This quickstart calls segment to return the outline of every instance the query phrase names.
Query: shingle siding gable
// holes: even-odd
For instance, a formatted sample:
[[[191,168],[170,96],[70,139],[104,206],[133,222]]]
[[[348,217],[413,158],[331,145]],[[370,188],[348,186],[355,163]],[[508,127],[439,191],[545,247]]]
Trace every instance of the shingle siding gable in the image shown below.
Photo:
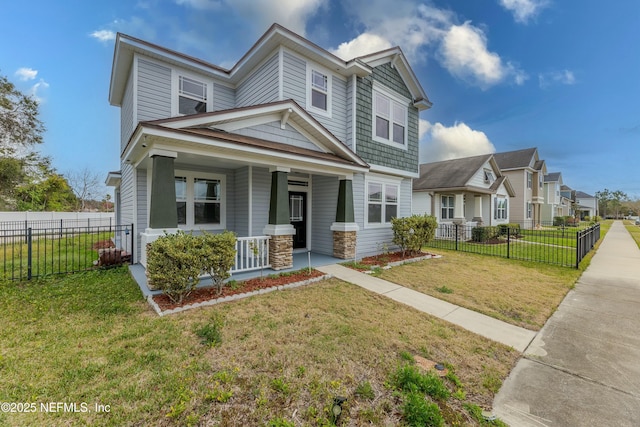
[[[377,142],[373,140],[373,129],[372,90],[373,82],[380,83],[390,90],[410,100],[411,96],[399,73],[387,63],[373,69],[372,75],[362,78],[358,78],[356,99],[356,115],[357,119],[356,128],[356,151],[364,160],[373,165],[377,165],[414,173],[418,173],[418,128],[419,116],[418,109],[411,105],[408,109],[407,138],[408,149],[396,148],[390,145]]]

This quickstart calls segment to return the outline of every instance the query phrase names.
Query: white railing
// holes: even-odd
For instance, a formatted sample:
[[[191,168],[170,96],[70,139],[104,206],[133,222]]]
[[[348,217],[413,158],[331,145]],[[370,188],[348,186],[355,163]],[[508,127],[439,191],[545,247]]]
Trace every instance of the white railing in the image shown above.
[[[255,270],[270,267],[269,254],[269,242],[270,236],[254,236],[252,237],[241,237],[237,238],[236,247],[236,259],[234,267],[231,269],[231,273]]]

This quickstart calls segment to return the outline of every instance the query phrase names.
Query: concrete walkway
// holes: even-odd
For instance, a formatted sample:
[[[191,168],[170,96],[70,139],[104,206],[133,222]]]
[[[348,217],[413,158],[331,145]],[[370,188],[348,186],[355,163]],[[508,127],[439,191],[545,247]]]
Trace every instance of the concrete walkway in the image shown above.
[[[401,286],[354,270],[337,264],[316,267],[316,269],[345,281],[359,286],[370,291],[380,294],[424,312],[440,318],[485,337],[512,347],[518,351],[523,352],[535,336],[536,332],[515,326],[476,312],[458,306]]]
[[[640,250],[620,221],[616,221],[608,232],[589,266],[579,280],[574,290],[570,291],[555,313],[546,323],[509,376],[494,401],[494,413],[511,426],[567,426],[640,426]]]

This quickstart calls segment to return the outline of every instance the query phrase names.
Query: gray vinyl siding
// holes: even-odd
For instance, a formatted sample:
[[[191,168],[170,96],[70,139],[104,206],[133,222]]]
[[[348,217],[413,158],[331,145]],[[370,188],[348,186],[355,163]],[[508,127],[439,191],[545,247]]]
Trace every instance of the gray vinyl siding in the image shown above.
[[[249,167],[243,167],[235,170],[235,185],[233,189],[233,195],[235,202],[235,226],[234,230],[238,237],[245,237],[249,236]]]
[[[214,82],[213,91],[213,111],[217,111],[222,110],[231,109],[235,107],[235,91],[231,88]]]
[[[133,80],[130,75],[126,85],[121,107],[121,136],[120,153],[124,149],[134,129],[133,93]]]
[[[312,200],[311,233],[311,249],[315,252],[328,255],[333,255],[333,233],[330,228],[335,219],[337,204],[339,183],[337,177],[331,177],[314,175],[312,178],[312,192],[311,196]]]
[[[275,101],[278,99],[278,78],[279,74],[278,69],[279,60],[278,62],[279,55],[276,53],[264,63],[250,76],[241,83],[237,89],[236,94],[236,107],[242,107],[250,105],[257,105]]]
[[[357,234],[357,259],[381,253],[386,248],[390,250],[398,249],[393,243],[393,233],[390,225],[382,227],[365,227],[365,215],[367,215],[367,205],[365,183],[365,174],[355,174],[353,181],[355,219],[360,228]],[[400,200],[398,216],[403,217],[411,216],[411,203],[412,183],[410,179],[403,179],[400,185],[399,195]]]
[[[118,211],[120,224],[125,225],[135,224],[134,213],[134,182],[133,173],[134,169],[132,165],[125,163],[121,163],[121,178],[120,193]],[[134,230],[134,235],[135,247],[138,248],[138,238],[139,232],[144,230]],[[125,238],[125,236],[120,236],[121,238]]]
[[[306,65],[305,61],[285,51],[283,58],[283,99],[292,99],[298,103],[299,105],[304,107],[306,104]]]
[[[311,115],[336,137],[343,142],[346,140],[347,135],[346,98],[347,82],[335,76],[332,76],[331,99],[331,117],[327,117],[323,115],[317,114],[312,111],[308,111]]]
[[[284,130],[280,128],[280,121],[239,129],[233,132],[238,134],[258,138],[308,149],[316,151],[321,151],[318,146],[309,141],[306,137],[302,135],[289,125],[286,125]]]
[[[153,62],[142,59],[138,59],[137,104],[137,121],[145,121],[171,117],[171,69]]]
[[[418,127],[419,117],[418,110],[413,105],[408,106],[407,141],[407,149],[397,148],[390,145],[377,142],[373,140],[373,132],[372,85],[374,80],[384,86],[389,90],[409,99],[412,99],[398,72],[388,64],[384,64],[373,69],[373,75],[358,79],[357,92],[357,119],[356,150],[357,154],[370,164],[388,167],[418,174],[418,155],[419,145]]]
[[[349,78],[346,83],[346,95],[345,106],[346,110],[345,115],[345,131],[346,133],[345,138],[343,141],[349,148],[353,150],[353,119],[354,111],[352,107],[353,103],[354,96],[353,91],[354,82],[352,78]]]
[[[137,240],[136,245],[136,255],[140,260],[141,252],[141,246],[140,233],[145,231],[148,227],[147,210],[148,205],[147,202],[147,169],[136,169],[136,197],[137,201],[136,212],[136,219],[135,224],[138,231],[136,235]]]
[[[271,183],[271,175],[268,169],[262,168],[254,167],[252,173],[253,177],[252,190],[252,227],[253,235],[262,235],[265,227],[268,223]]]

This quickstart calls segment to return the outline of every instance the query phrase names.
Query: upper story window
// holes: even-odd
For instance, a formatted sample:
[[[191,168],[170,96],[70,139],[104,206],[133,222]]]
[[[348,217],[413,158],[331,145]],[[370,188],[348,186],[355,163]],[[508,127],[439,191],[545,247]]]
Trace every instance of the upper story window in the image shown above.
[[[527,188],[531,189],[533,185],[532,183],[533,181],[533,174],[530,172],[526,172],[527,176]]]
[[[484,169],[484,182],[488,184],[492,184],[495,180],[494,176],[492,171]]]
[[[178,113],[181,115],[187,115],[207,112],[207,102],[208,88],[206,83],[190,78],[183,76],[179,76],[178,101]]]
[[[407,110],[408,102],[396,97],[374,85],[373,94],[373,139],[379,142],[385,143],[402,148],[406,148],[407,136],[407,128],[408,114]]]
[[[331,114],[331,77],[329,73],[318,68],[312,68],[308,68],[307,97],[307,109],[320,114],[330,116]]]

